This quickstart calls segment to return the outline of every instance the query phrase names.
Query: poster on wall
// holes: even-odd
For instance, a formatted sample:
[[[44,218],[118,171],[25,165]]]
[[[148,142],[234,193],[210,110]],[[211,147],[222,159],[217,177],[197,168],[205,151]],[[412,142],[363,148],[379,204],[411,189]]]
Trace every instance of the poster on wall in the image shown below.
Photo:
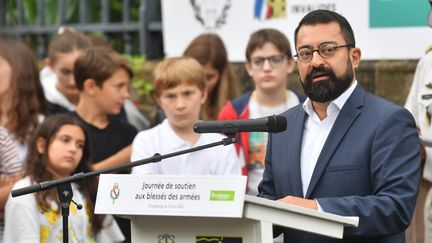
[[[338,12],[347,18],[352,25],[358,46],[362,51],[362,59],[371,60],[379,60],[418,59],[432,43],[432,28],[427,26],[427,17],[431,9],[429,0],[271,0],[162,0],[162,9],[164,48],[166,56],[180,56],[192,39],[203,33],[214,32],[221,36],[227,48],[230,60],[234,62],[241,62],[245,60],[245,50],[250,34],[261,28],[275,28],[286,34],[294,50],[294,31],[298,23],[305,14],[316,9],[326,9]]]

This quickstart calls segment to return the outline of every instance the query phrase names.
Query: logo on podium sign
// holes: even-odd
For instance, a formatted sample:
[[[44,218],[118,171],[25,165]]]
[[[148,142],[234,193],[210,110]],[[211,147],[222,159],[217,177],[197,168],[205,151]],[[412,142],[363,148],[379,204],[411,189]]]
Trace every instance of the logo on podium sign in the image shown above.
[[[221,236],[196,236],[196,243],[243,243],[243,241],[242,237]]]
[[[119,185],[118,183],[114,183],[112,188],[110,192],[110,197],[113,201],[113,205],[115,201],[115,200],[119,198],[120,194],[120,190]]]
[[[164,233],[159,235],[158,236],[158,243],[175,243],[175,236],[171,234]]]

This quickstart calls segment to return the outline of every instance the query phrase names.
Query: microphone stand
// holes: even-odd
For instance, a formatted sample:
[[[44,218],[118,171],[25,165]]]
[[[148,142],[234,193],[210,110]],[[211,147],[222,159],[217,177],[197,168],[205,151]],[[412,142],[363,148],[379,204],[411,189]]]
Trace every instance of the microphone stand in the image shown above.
[[[68,220],[70,203],[71,203],[73,195],[72,188],[70,183],[66,183],[58,185],[57,190],[58,195],[61,207],[62,220],[63,226],[63,242],[69,242],[68,239]]]
[[[137,166],[146,164],[159,162],[164,159],[209,148],[221,145],[225,146],[236,142],[236,138],[234,134],[225,134],[228,136],[220,141],[183,150],[163,155],[157,153],[151,157],[144,159],[120,165],[105,169],[85,173],[83,172],[77,173],[71,176],[50,181],[46,181],[33,185],[13,190],[11,193],[12,197],[20,196],[32,193],[47,190],[57,186],[58,197],[62,208],[63,232],[63,242],[68,243],[68,226],[69,206],[72,201],[73,194],[71,186],[71,183],[89,177],[121,171]],[[81,205],[77,204],[78,209],[80,209]]]

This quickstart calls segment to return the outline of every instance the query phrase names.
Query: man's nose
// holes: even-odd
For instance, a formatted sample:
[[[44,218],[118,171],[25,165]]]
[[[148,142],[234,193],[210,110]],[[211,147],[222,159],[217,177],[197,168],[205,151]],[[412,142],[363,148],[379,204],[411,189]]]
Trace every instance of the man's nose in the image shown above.
[[[320,55],[318,51],[314,51],[312,54],[312,58],[310,62],[310,65],[316,67],[320,66],[324,64],[324,58]]]

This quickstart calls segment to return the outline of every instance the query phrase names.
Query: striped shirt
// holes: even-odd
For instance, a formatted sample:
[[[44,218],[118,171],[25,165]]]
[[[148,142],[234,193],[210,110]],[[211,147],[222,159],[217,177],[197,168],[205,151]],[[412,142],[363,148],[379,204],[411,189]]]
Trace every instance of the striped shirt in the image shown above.
[[[12,176],[17,174],[23,171],[23,161],[18,155],[16,145],[12,136],[4,127],[0,127],[0,177],[7,176]]]

